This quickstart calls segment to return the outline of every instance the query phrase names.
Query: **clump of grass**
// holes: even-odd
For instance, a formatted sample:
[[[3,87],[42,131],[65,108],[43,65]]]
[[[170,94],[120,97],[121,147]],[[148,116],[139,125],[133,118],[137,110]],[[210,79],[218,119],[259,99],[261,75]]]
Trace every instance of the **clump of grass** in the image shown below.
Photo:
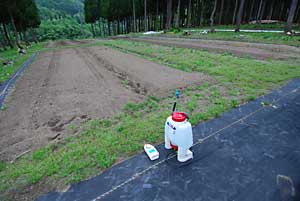
[[[197,106],[197,96],[193,96],[189,102],[187,103],[187,107],[189,111],[190,112],[194,111]]]
[[[0,52],[0,85],[5,81],[9,79],[18,69],[31,55],[31,54],[40,50],[41,50],[44,44],[42,43],[38,43],[40,44],[34,44],[28,49],[27,50],[27,54],[23,55],[19,55],[16,49],[10,49],[6,51],[2,52]],[[13,64],[12,65],[4,66],[2,62],[2,61],[6,61],[9,60],[13,62]]]
[[[0,172],[4,170],[6,167],[6,163],[5,162],[0,160]]]
[[[123,109],[126,113],[130,114],[134,114],[134,113],[139,111],[146,110],[148,112],[155,110],[158,108],[157,104],[159,100],[159,99],[156,98],[152,96],[148,96],[146,100],[140,103],[134,103],[130,102],[125,105]]]
[[[248,101],[252,101],[256,99],[256,96],[254,95],[249,95],[247,98]]]
[[[231,106],[235,108],[236,107],[238,107],[238,101],[234,99],[232,100],[231,101]]]

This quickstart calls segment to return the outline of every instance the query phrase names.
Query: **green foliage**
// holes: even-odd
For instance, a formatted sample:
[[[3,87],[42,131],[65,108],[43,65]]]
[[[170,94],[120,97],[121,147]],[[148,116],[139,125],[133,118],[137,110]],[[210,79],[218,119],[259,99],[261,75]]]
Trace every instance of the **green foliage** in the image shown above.
[[[39,17],[38,10],[34,1],[32,0],[18,0],[16,4],[16,7],[12,10],[14,11],[13,13],[16,26],[17,30],[20,32],[25,31],[29,28],[37,28],[40,24],[41,22]]]
[[[234,107],[238,107],[238,101],[234,99],[232,100],[231,101],[231,106]]]
[[[6,166],[6,163],[5,162],[0,160],[0,172],[4,170]]]
[[[85,0],[84,5],[85,21],[88,23],[95,23],[99,18],[100,4],[99,0]]]
[[[74,15],[78,13],[83,12],[83,4],[84,0],[58,0],[60,1],[54,0],[36,0],[37,5],[40,10],[43,17],[43,19],[49,19],[49,17],[53,17],[51,15],[52,12],[54,12],[60,15]]]
[[[57,20],[44,20],[37,31],[39,36],[39,40],[43,41],[48,40],[70,39],[91,37],[90,36],[92,35],[90,31],[88,26],[86,25],[83,26],[83,34],[81,31],[81,27],[79,23],[77,22],[75,18],[71,17],[61,19]]]
[[[44,149],[46,148],[35,151],[32,155],[32,159],[35,160],[41,160],[45,159],[48,155],[48,149]]]

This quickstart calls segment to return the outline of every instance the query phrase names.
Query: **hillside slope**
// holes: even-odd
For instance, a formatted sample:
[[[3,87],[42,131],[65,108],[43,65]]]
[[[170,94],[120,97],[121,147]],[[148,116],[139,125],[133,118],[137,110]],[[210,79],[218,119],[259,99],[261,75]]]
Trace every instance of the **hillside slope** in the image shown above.
[[[43,18],[49,18],[54,16],[55,15],[63,16],[68,15],[74,15],[78,13],[83,12],[83,4],[84,0],[63,0],[59,1],[53,0],[36,0],[37,5],[40,11],[42,19]]]

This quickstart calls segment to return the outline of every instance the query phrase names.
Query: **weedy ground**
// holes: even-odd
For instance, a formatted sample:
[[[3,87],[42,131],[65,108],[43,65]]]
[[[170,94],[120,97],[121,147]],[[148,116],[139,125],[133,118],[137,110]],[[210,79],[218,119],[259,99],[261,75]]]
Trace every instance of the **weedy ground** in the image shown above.
[[[17,52],[17,49],[10,49],[6,51],[2,52],[0,52],[0,85],[5,81],[10,78],[21,65],[30,57],[32,53],[37,51],[41,49],[42,48],[44,44],[42,43],[37,43],[39,44],[34,44],[28,49],[27,50],[27,54],[23,55],[19,55]],[[8,65],[4,65],[3,62],[6,62],[11,60],[12,64]]]
[[[150,97],[138,104],[128,103],[118,115],[108,119],[95,119],[87,121],[78,128],[74,125],[70,125],[70,133],[74,129],[80,130],[80,134],[68,137],[59,143],[53,144],[25,155],[13,163],[0,162],[0,192],[7,200],[16,194],[21,193],[30,186],[34,188],[39,185],[48,185],[47,191],[58,186],[62,186],[81,181],[98,174],[106,168],[133,155],[142,150],[144,142],[155,144],[162,142],[164,125],[165,120],[170,113],[174,99],[174,91],[169,91],[164,98]],[[98,42],[93,45],[104,45],[160,63],[164,64],[170,67],[189,72],[199,72],[204,73],[212,77],[214,81],[205,83],[201,85],[181,89],[182,96],[179,100],[179,109],[189,113],[193,125],[218,116],[225,111],[251,100],[280,86],[292,78],[300,78],[300,62],[296,60],[290,61],[259,61],[248,58],[241,58],[228,54],[215,54],[200,50],[152,45],[139,42],[131,42],[120,40],[108,40]]]
[[[184,31],[174,31],[176,32],[171,31],[164,34],[160,34],[160,36],[176,37],[189,38],[202,39],[221,40],[234,41],[251,42],[264,43],[277,44],[281,44],[295,46],[299,47],[300,45],[300,36],[288,36],[283,33],[261,33],[237,32],[239,33],[233,32],[225,32],[217,31],[214,33],[202,33],[204,29],[196,29],[191,32],[190,31],[190,35],[186,35],[185,36]]]

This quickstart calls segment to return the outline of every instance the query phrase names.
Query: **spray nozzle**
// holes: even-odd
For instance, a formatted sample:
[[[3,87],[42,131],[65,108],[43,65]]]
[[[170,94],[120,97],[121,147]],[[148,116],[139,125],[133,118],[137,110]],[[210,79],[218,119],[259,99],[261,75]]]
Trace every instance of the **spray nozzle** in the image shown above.
[[[176,90],[175,94],[177,99],[178,97],[179,99],[180,93],[180,91],[178,90]]]
[[[178,91],[177,89],[175,93],[177,99],[179,99],[180,93],[179,89]],[[174,112],[176,109],[177,102],[175,101],[173,105],[173,107],[172,111]]]

